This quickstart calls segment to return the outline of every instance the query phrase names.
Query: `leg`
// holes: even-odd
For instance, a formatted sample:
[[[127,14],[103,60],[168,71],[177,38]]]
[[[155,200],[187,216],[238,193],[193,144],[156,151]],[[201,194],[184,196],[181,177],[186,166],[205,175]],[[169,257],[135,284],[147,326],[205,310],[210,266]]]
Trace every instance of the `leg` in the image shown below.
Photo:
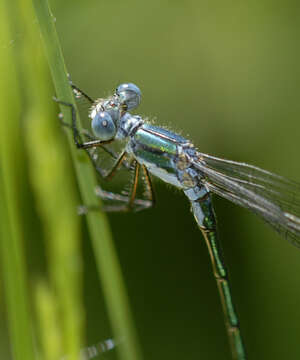
[[[102,145],[101,148],[108,154],[112,157],[112,158],[117,159],[118,157],[117,153],[105,145]],[[81,135],[85,136],[89,141],[93,141],[97,140],[88,130],[84,129],[83,128],[80,134]],[[65,122],[61,116],[60,119],[61,125],[68,128],[73,129],[71,125]],[[121,164],[127,168],[129,168],[128,163],[124,161],[124,162]]]
[[[84,129],[83,128],[81,134],[85,136],[91,141],[96,140],[96,139],[88,130]],[[72,129],[72,126],[68,123],[63,120],[63,116],[61,112],[59,115],[59,118],[62,126],[66,127],[70,129]]]
[[[150,176],[145,166],[138,164],[135,160],[134,165],[134,169],[132,186],[129,195],[123,195],[103,190],[99,185],[96,189],[96,195],[100,197],[104,201],[112,201],[117,202],[120,204],[115,204],[96,207],[82,206],[79,207],[78,212],[81,215],[85,214],[90,211],[95,211],[102,210],[108,212],[124,212],[135,211],[135,212],[152,207],[155,202],[154,192]],[[136,198],[137,187],[140,173],[140,169],[142,169],[143,175],[142,180],[145,187],[144,198],[140,199]],[[115,175],[117,168],[121,165],[124,160],[126,154],[124,152],[120,157],[115,164],[111,171],[107,174],[103,175],[103,177],[110,178]]]
[[[146,195],[147,199],[135,199],[137,189],[140,166],[137,162],[135,162],[134,169],[134,179],[130,197],[125,196],[103,191],[101,188],[97,190],[99,196],[106,200],[116,200],[127,204],[120,206],[107,208],[107,211],[128,211],[134,208],[138,211],[152,206],[154,202],[153,188],[149,174],[146,168],[142,166],[144,176],[143,180],[146,187]],[[82,133],[91,140],[87,142],[82,142],[76,124],[76,110],[73,104],[58,100],[59,99],[54,98],[55,101],[63,105],[70,107],[72,112],[72,125],[62,122],[64,126],[70,127],[73,131],[74,142],[78,148],[87,150],[97,147],[101,147],[114,158],[116,158],[116,154],[104,146],[112,141],[101,141],[96,139],[87,132]],[[95,164],[96,169],[102,178],[109,180],[114,176],[121,165],[125,166],[127,169],[131,167],[125,160],[126,152],[124,151],[108,173],[105,172]],[[97,210],[94,208],[91,209],[84,206],[79,206],[79,213],[83,214],[87,212],[87,210]],[[92,154],[89,154],[92,161],[94,162]],[[138,205],[140,208],[136,209]]]
[[[82,90],[75,85],[69,77],[69,81],[75,95],[77,97],[83,96],[85,98],[92,104],[94,103],[94,100]],[[91,142],[92,140],[94,142],[98,140],[93,136],[85,129],[84,128],[82,132]],[[117,158],[116,154],[111,151],[111,150],[107,148],[103,145],[102,148],[107,152],[113,156],[115,158]],[[73,127],[66,123],[62,121],[63,125],[66,126],[73,128]],[[65,103],[58,101],[59,102],[63,104],[69,106],[73,104],[71,104]],[[72,118],[73,116],[73,110],[72,112]]]
[[[70,84],[76,97],[78,97],[82,96],[85,98],[92,104],[95,102],[93,99],[82,90],[79,88],[69,79],[70,80]],[[97,141],[97,139],[93,136],[85,129],[83,129],[82,133],[91,141]],[[112,153],[112,151],[110,150],[108,151],[108,150],[104,145],[101,147],[109,153],[109,151]],[[58,101],[61,103],[65,105],[73,105],[71,104],[65,103]],[[61,122],[65,125],[68,126],[68,124],[64,122]],[[114,158],[117,158],[116,155],[113,155]]]
[[[83,149],[88,150],[93,148],[100,147],[114,159],[118,159],[118,154],[108,147],[106,146],[112,141],[102,141],[98,140],[85,129],[82,130],[81,134],[78,131],[76,124],[76,111],[73,105],[74,104],[63,102],[54,98],[55,101],[63,105],[71,107],[72,113],[72,125],[68,124],[69,123],[64,122],[62,118],[60,118],[62,125],[71,129],[72,129],[73,133],[74,141],[78,149]],[[105,178],[105,173],[100,167],[95,164],[95,167],[100,176]],[[126,161],[122,161],[122,166],[129,170],[130,164]],[[90,140],[87,142],[82,142],[80,134],[86,136]],[[93,157],[92,159],[92,154],[89,153],[90,158],[94,162]]]
[[[102,175],[103,178],[107,180],[111,180],[115,175],[117,171],[120,167],[124,161],[126,156],[126,152],[124,151],[119,157],[111,169],[108,173]]]
[[[88,95],[75,85],[73,83],[71,79],[71,77],[69,73],[67,74],[69,82],[69,83],[73,90],[73,92],[76,97],[80,97],[82,96],[86,98],[91,104],[94,103],[94,100]]]
[[[147,169],[143,164],[142,167],[142,168],[144,175],[143,179],[145,188],[145,195],[146,199],[151,202],[151,206],[154,206],[156,201],[155,198],[155,194],[151,178],[149,173]]]
[[[86,98],[92,105],[94,102],[94,100],[88,95],[80,89],[75,85],[73,84],[71,80],[70,79],[70,84],[76,97],[84,96],[82,97]]]
[[[231,347],[233,359],[238,360],[246,360],[246,355],[244,346],[241,335],[239,321],[232,299],[227,270],[225,264],[221,247],[217,237],[216,225],[216,221],[212,205],[210,194],[206,193],[197,199],[194,199],[189,196],[191,203],[191,209],[194,215],[196,221],[205,239],[208,249],[212,264],[214,276],[216,280],[222,304],[223,311],[225,318],[225,322]]]
[[[121,155],[117,156],[114,152],[104,146],[100,146],[102,147],[100,148],[104,150],[117,161],[113,164],[110,170],[106,171],[101,168],[94,159],[93,148],[89,151],[88,152],[90,158],[93,163],[96,170],[102,179],[110,181],[115,175],[120,166],[124,166],[126,169],[130,169],[130,165],[125,159],[127,154],[124,150],[121,154]]]
[[[119,345],[120,341],[118,342],[117,342],[113,339],[106,339],[105,341],[99,342],[95,344],[81,349],[80,353],[78,358],[82,360],[90,360],[105,354],[110,351],[114,349]],[[70,356],[66,355],[59,360],[69,360]]]
[[[58,99],[54,97],[53,100],[62,105],[67,106],[71,108],[72,121],[71,128],[73,132],[73,136],[75,144],[76,144],[77,148],[82,149],[88,149],[92,147],[96,147],[98,146],[103,147],[103,145],[108,144],[112,142],[112,140],[105,141],[97,140],[93,140],[86,142],[82,142],[78,129],[76,125],[76,110],[73,104],[59,100]]]
[[[136,162],[135,166],[133,179],[132,188],[128,196],[105,191],[98,187],[97,186],[96,193],[102,200],[107,201],[116,201],[120,203],[120,205],[116,204],[105,206],[104,210],[108,212],[126,211],[124,212],[133,211],[140,211],[144,209],[152,207],[154,205],[155,201],[152,183],[148,172],[145,166],[137,164]],[[137,199],[136,194],[140,169],[142,169],[143,175],[142,180],[144,184],[145,188],[144,197],[143,199]]]

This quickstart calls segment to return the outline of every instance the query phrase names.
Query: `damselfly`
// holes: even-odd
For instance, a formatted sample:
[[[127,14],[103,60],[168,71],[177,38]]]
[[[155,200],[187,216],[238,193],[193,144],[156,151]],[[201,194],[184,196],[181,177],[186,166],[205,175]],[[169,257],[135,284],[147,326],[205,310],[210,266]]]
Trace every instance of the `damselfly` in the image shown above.
[[[85,97],[91,104],[89,116],[91,128],[79,133],[76,121],[76,111],[72,104],[59,101],[63,105],[71,106],[72,112],[72,131],[77,148],[87,150],[96,170],[101,177],[111,179],[121,167],[131,169],[133,178],[128,195],[107,192],[98,187],[97,193],[102,199],[114,202],[106,209],[112,211],[138,211],[152,206],[154,202],[153,189],[150,174],[182,190],[190,202],[192,212],[206,242],[221,300],[233,358],[239,360],[246,359],[246,352],[242,339],[239,321],[232,299],[226,266],[217,235],[216,220],[212,203],[212,194],[216,194],[252,211],[260,216],[276,230],[294,245],[300,248],[300,185],[284,178],[254,166],[219,158],[199,152],[190,141],[163,128],[151,125],[140,116],[132,115],[129,111],[135,109],[141,102],[141,92],[136,85],[129,83],[120,85],[112,96],[95,101],[74,85],[71,84],[76,95]],[[109,171],[104,171],[101,165],[102,156],[100,151],[105,151],[115,162]],[[136,196],[139,180],[143,183],[145,190],[141,197]],[[110,148],[113,143],[121,143],[121,150],[117,153]]]

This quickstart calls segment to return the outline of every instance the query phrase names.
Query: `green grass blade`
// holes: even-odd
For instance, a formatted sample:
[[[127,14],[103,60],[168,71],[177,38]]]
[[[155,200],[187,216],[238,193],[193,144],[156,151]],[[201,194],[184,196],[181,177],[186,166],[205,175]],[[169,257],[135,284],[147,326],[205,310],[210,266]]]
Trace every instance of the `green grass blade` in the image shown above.
[[[40,282],[36,286],[36,302],[40,324],[39,339],[41,343],[43,359],[57,360],[67,353],[70,360],[77,360],[79,351],[82,346],[83,321],[82,288],[82,267],[79,224],[80,220],[76,208],[78,201],[75,188],[73,172],[64,138],[55,110],[55,103],[51,101],[53,91],[47,63],[44,55],[38,27],[36,23],[34,9],[30,0],[19,0],[19,8],[14,12],[24,35],[20,48],[21,67],[24,83],[24,93],[26,100],[26,106],[23,110],[23,117],[25,126],[24,137],[28,154],[28,167],[36,208],[42,227],[43,236],[45,240],[48,265],[50,276],[50,283],[42,286]],[[57,318],[57,325],[55,329],[51,322],[53,318]]]
[[[0,85],[0,197],[0,251],[1,255],[2,271],[5,287],[6,302],[12,352],[15,360],[31,360],[35,358],[33,342],[31,317],[30,317],[28,296],[28,285],[26,279],[26,273],[24,249],[24,234],[21,221],[22,209],[26,208],[26,204],[22,203],[22,173],[24,161],[23,150],[20,139],[22,139],[20,118],[21,114],[19,85],[16,72],[16,66],[10,43],[12,38],[9,29],[9,23],[10,17],[6,8],[6,2],[0,1],[0,42],[1,46],[0,65],[1,78]]]
[[[35,295],[39,332],[39,342],[41,346],[41,360],[59,360],[62,356],[62,351],[67,351],[63,354],[68,354],[70,359],[74,358],[72,351],[73,348],[76,352],[76,342],[74,347],[74,345],[72,333],[63,333],[61,317],[59,315],[57,298],[51,290],[46,282],[42,281],[37,281],[35,285]],[[70,341],[64,347],[63,343],[65,338]],[[76,357],[75,353],[75,359],[78,360],[78,352]]]
[[[130,313],[128,300],[115,250],[112,241],[106,217],[103,213],[97,212],[90,212],[87,216],[88,226],[94,249],[100,277],[102,282],[108,310],[115,336],[120,339],[125,339],[119,347],[119,355],[121,359],[128,360],[137,360],[141,359],[141,354]],[[73,98],[66,74],[66,70],[62,54],[54,25],[53,17],[50,13],[47,0],[34,0],[35,8],[41,31],[52,76],[56,90],[57,97],[62,100],[73,103]],[[71,134],[69,134],[69,139],[71,146],[71,151],[74,161],[77,178],[84,204],[91,205],[97,205],[98,201],[95,196],[94,191],[96,185],[94,172],[89,161],[86,154],[77,152],[74,146]],[[64,107],[61,108],[65,121],[70,122],[70,111]]]

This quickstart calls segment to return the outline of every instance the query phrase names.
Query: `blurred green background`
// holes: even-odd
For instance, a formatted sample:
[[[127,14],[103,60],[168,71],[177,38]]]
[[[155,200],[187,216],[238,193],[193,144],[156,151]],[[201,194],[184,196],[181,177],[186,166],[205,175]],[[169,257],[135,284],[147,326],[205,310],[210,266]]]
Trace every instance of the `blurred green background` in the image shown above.
[[[300,175],[299,151],[300,111],[299,93],[300,75],[299,18],[300,10],[298,1],[261,1],[243,2],[214,0],[210,2],[193,0],[181,1],[73,1],[50,1],[68,69],[75,83],[93,98],[107,95],[120,83],[129,81],[137,84],[142,90],[143,100],[137,112],[191,139],[200,151],[234,160],[247,162],[299,181]],[[185,197],[173,188],[155,180],[157,203],[156,208],[135,214],[109,214],[109,219],[129,295],[135,322],[146,359],[230,359],[229,351],[220,303],[205,244],[195,224]],[[215,198],[220,234],[229,270],[233,293],[240,320],[249,359],[296,359],[300,357],[300,251],[290,245],[254,215],[224,200]],[[87,344],[92,344],[112,336],[89,237],[83,232],[84,280]],[[3,301],[0,299],[1,312],[0,359],[10,359]],[[26,244],[31,254],[27,260],[33,276],[43,251],[33,235],[31,244]],[[22,33],[16,33],[12,40],[16,43],[22,42]],[[107,354],[103,358],[112,359],[115,354]]]

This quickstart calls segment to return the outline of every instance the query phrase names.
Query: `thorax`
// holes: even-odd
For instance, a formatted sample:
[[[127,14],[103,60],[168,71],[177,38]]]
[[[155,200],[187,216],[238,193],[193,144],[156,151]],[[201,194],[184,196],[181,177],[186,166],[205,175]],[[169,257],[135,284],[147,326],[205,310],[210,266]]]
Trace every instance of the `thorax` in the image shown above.
[[[191,153],[196,152],[192,144],[186,139],[181,136],[159,127],[153,126],[145,123],[141,126],[140,126],[131,138],[129,142],[127,151],[133,155],[139,163],[143,165],[154,175],[166,182],[183,189],[189,188],[195,186],[197,182],[197,174],[191,167],[189,159]]]

